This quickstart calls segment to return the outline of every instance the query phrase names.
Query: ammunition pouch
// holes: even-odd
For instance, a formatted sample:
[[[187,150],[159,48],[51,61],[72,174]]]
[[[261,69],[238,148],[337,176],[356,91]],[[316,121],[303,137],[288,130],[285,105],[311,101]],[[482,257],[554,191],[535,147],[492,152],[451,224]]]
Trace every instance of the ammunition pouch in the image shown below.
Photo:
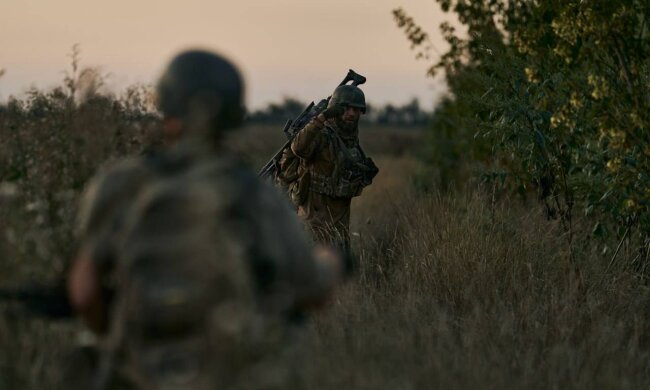
[[[282,192],[286,194],[293,204],[296,207],[306,202],[309,190],[310,178],[310,172],[302,166],[301,160],[288,148],[284,151],[279,163],[279,168],[274,180],[275,185],[280,188]]]
[[[339,198],[352,198],[360,195],[365,185],[364,185],[361,177],[357,175],[346,175],[338,177],[334,177],[313,172],[311,174],[311,191],[332,197]]]
[[[304,204],[307,200],[310,187],[310,179],[311,175],[310,170],[302,169],[298,177],[295,181],[291,183],[288,189],[290,198],[293,204],[297,206]]]
[[[362,172],[364,186],[370,185],[375,176],[378,174],[379,170],[372,159],[368,157],[365,157]]]
[[[354,161],[350,154],[342,147],[337,166],[332,175],[326,175],[311,171],[311,190],[315,192],[338,198],[352,198],[360,195],[365,187],[371,184],[372,180],[378,174],[378,168],[370,158],[366,157],[360,149],[363,157],[361,161]]]

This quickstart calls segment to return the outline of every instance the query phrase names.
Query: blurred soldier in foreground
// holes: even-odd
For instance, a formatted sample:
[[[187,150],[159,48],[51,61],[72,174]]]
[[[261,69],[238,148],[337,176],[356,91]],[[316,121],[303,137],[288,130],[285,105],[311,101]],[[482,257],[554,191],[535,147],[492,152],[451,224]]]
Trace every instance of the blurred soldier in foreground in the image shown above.
[[[223,131],[239,127],[243,113],[243,84],[237,69],[222,57],[203,51],[190,51],[178,55],[170,64],[158,85],[159,107],[164,115],[165,140],[168,147],[158,154],[122,161],[94,179],[87,188],[80,209],[81,249],[71,269],[69,281],[70,300],[90,328],[100,335],[101,351],[95,388],[117,386],[117,377],[133,388],[154,389],[272,388],[273,379],[261,378],[269,373],[258,369],[267,351],[278,351],[288,321],[304,310],[323,302],[339,277],[340,259],[328,251],[315,258],[297,220],[281,196],[230,158],[220,142]]]
[[[324,112],[314,118],[301,130],[296,135],[291,144],[291,152],[301,159],[300,169],[304,186],[303,194],[298,202],[298,214],[308,225],[316,242],[335,245],[350,259],[349,227],[351,199],[360,195],[363,189],[371,183],[378,170],[372,160],[365,155],[359,143],[358,124],[361,115],[366,112],[365,97],[361,89],[354,85],[341,85],[335,89]]]

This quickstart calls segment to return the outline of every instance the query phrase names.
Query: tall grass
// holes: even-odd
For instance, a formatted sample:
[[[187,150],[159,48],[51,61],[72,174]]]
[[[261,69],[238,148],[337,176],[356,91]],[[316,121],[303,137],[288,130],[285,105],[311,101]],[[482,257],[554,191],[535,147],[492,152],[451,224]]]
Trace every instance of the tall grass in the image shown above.
[[[358,232],[357,250],[361,255],[359,277],[344,288],[327,311],[317,316],[306,339],[307,367],[300,375],[300,388],[336,388],[383,389],[462,388],[500,389],[507,388],[649,388],[648,323],[650,290],[642,278],[630,268],[627,258],[605,274],[610,257],[585,245],[577,255],[581,266],[579,275],[568,260],[567,241],[560,226],[547,221],[541,209],[523,207],[520,201],[505,200],[495,205],[479,189],[447,194],[425,194],[414,192],[405,178],[410,161],[382,160],[382,175],[355,206],[355,225]]]

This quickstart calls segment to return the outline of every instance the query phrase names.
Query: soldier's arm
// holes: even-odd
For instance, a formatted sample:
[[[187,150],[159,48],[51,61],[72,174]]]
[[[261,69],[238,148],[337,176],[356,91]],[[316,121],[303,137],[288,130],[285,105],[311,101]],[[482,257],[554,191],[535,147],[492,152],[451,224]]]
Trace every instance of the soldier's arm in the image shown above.
[[[268,260],[272,262],[274,277],[272,284],[272,289],[279,292],[288,293],[292,298],[295,309],[306,309],[323,304],[330,296],[334,288],[341,279],[342,271],[342,259],[338,254],[325,248],[318,248],[315,252],[302,226],[286,201],[272,188],[260,183],[256,220],[259,222],[257,241]]]
[[[138,160],[127,160],[108,169],[91,180],[81,198],[77,220],[77,234],[79,238],[79,250],[70,268],[67,288],[70,301],[76,312],[92,331],[98,333],[104,332],[107,327],[107,310],[110,293],[107,281],[114,267],[113,249],[115,233],[120,227],[120,222],[134,194],[151,172]]]
[[[101,279],[95,261],[90,257],[86,251],[82,250],[73,262],[68,279],[68,290],[70,302],[74,309],[92,331],[98,334],[104,333],[107,327],[106,310],[105,301],[101,285]]]
[[[291,144],[291,149],[295,155],[303,159],[310,160],[319,148],[322,138],[322,131],[324,127],[325,118],[322,114],[317,117],[313,118],[307,125],[296,134]]]
[[[335,106],[329,107],[317,116],[312,119],[306,126],[297,133],[292,142],[291,148],[295,155],[303,159],[311,159],[317,150],[321,147],[321,143],[324,142],[324,136],[323,129],[327,120],[333,119],[341,116],[344,111],[343,107],[339,105],[333,105]]]
[[[320,283],[325,287],[325,292],[315,297],[316,299],[301,301],[301,307],[306,308],[319,307],[325,304],[330,297],[336,286],[343,282],[345,273],[343,255],[338,249],[329,246],[317,245],[313,250],[313,254],[318,274],[324,281]]]

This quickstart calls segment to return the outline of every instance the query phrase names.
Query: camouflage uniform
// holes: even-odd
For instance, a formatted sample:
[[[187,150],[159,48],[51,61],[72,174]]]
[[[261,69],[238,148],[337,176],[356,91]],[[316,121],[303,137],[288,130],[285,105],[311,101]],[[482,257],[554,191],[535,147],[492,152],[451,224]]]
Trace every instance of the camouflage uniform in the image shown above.
[[[249,369],[264,360],[267,351],[277,351],[285,334],[285,325],[303,303],[319,297],[328,289],[328,276],[315,263],[303,231],[286,203],[275,190],[258,181],[255,176],[228,158],[215,159],[197,152],[198,146],[182,145],[165,157],[132,159],[120,163],[92,182],[81,204],[81,229],[84,242],[91,243],[95,259],[100,260],[105,289],[114,294],[110,315],[111,325],[104,341],[104,376],[115,370],[139,388],[179,388],[206,389],[218,386],[234,388],[251,379]]]
[[[342,249],[344,253],[349,254],[349,231],[351,199],[360,195],[364,187],[368,186],[377,172],[377,168],[361,149],[358,138],[358,132],[347,133],[339,130],[334,120],[329,120],[323,124],[317,120],[313,120],[298,132],[291,145],[291,151],[301,159],[301,169],[302,180],[306,181],[306,194],[298,205],[298,215],[307,225],[311,231],[315,241],[320,243],[331,244]]]
[[[128,383],[129,388],[161,389],[269,388],[282,386],[275,368],[268,368],[270,352],[278,353],[290,321],[311,303],[318,303],[329,291],[336,277],[333,268],[316,261],[300,224],[284,199],[274,189],[259,181],[254,174],[244,169],[220,147],[220,138],[224,129],[238,127],[243,113],[243,84],[235,67],[219,56],[200,51],[191,51],[178,55],[159,83],[159,107],[176,144],[159,152],[122,161],[91,181],[81,201],[79,224],[82,248],[71,273],[71,297],[89,325],[95,326],[84,313],[99,306],[106,308],[103,324],[107,334],[100,336],[100,354],[96,388],[119,387],[119,383]],[[84,288],[84,278],[93,279],[92,287]]]

